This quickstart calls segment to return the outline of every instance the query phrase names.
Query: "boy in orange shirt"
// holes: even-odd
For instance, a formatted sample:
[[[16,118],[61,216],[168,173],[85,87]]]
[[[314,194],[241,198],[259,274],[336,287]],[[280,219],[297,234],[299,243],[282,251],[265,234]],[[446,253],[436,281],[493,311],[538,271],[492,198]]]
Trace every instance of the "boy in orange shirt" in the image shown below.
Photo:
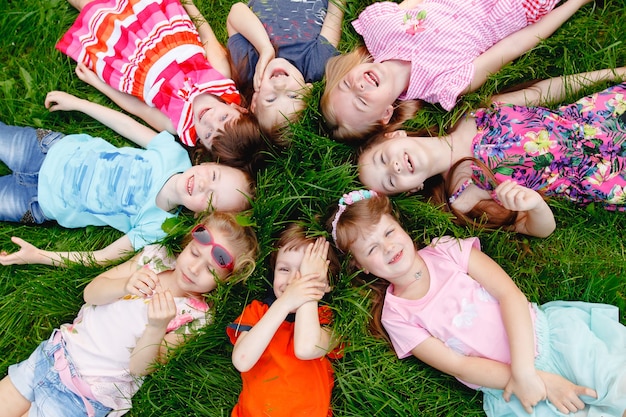
[[[281,235],[277,245],[278,251],[272,253],[271,262],[274,271],[273,290],[264,302],[254,300],[235,321],[226,328],[233,346],[232,362],[242,375],[243,388],[231,416],[314,416],[324,417],[331,416],[330,401],[333,384],[333,369],[327,357],[332,355],[337,344],[337,337],[328,326],[331,320],[331,312],[329,306],[319,306],[318,302],[330,288],[327,275],[330,264],[332,271],[338,271],[338,261],[333,252],[329,252],[329,243],[323,238],[312,239],[306,237],[304,230],[293,223]]]

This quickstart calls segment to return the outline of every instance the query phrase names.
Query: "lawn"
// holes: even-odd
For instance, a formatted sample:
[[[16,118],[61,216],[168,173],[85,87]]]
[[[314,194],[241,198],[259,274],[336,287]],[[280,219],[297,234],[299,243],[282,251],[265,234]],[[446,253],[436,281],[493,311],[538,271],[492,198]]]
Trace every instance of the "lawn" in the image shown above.
[[[267,285],[267,259],[275,233],[288,221],[299,220],[316,233],[324,233],[320,220],[343,193],[359,187],[351,157],[354,149],[324,137],[317,103],[323,87],[318,82],[303,121],[292,127],[292,144],[288,149],[270,152],[268,168],[258,175],[258,196],[249,215],[256,228],[262,252],[255,272],[245,285],[220,287],[213,297],[216,305],[214,324],[177,351],[170,362],[149,378],[136,396],[130,416],[227,416],[235,403],[242,382],[230,361],[231,348],[224,330],[250,300],[260,296]],[[501,264],[533,302],[541,303],[558,299],[610,303],[620,307],[622,323],[626,323],[626,216],[596,207],[579,208],[562,201],[550,201],[557,218],[557,231],[546,239],[536,239],[501,231],[491,232],[456,227],[448,216],[416,196],[394,197],[404,223],[418,244],[428,243],[432,238],[446,234],[461,237],[480,236],[484,251]],[[332,406],[336,416],[482,416],[481,395],[463,387],[460,383],[412,359],[398,360],[388,346],[367,334],[368,308],[367,289],[351,286],[351,277],[345,270],[338,278],[329,302],[336,314],[335,329],[346,339],[345,358],[332,362],[337,374]],[[105,138],[119,145],[128,144],[98,123],[79,113],[48,113],[43,104],[47,91],[58,89],[113,107],[105,97],[79,80],[74,73],[74,62],[53,48],[78,13],[64,0],[0,0],[0,120],[7,124],[43,127],[67,133],[85,133]],[[59,269],[43,266],[0,266],[0,370],[4,375],[8,366],[23,359],[60,324],[72,320],[82,303],[82,290],[103,268],[75,265]],[[479,91],[466,97],[457,108],[472,109],[494,92],[533,79],[626,65],[626,0],[607,0],[605,5],[588,4],[550,38],[491,78]],[[9,237],[16,235],[49,250],[93,250],[116,240],[121,233],[107,227],[67,230],[54,224],[38,227],[0,223],[0,249],[16,250]],[[225,19],[232,1],[197,0],[197,5],[212,25],[219,39],[226,41]],[[368,4],[364,1],[349,1],[340,49],[347,52],[359,41],[349,22]],[[436,123],[446,126],[454,117],[431,105],[409,124],[417,128]]]

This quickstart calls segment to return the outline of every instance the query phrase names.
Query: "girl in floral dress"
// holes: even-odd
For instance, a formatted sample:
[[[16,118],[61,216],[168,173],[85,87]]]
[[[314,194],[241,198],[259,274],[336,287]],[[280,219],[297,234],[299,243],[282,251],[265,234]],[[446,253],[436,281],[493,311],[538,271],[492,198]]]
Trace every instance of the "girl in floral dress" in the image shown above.
[[[574,92],[585,85],[626,75],[626,67],[613,70],[603,70],[546,80],[537,83],[530,88],[494,97],[492,107],[475,111],[462,119],[450,134],[442,137],[411,137],[401,130],[375,138],[361,154],[358,161],[360,178],[367,187],[385,194],[420,191],[427,179],[438,174],[445,174],[445,198],[451,209],[464,223],[481,219],[481,224],[489,226],[509,226],[517,232],[542,237],[549,235],[555,228],[553,213],[541,195],[562,197],[583,205],[596,202],[610,210],[626,210],[626,93],[626,83],[617,85],[554,110],[528,105],[563,99],[566,92]]]
[[[183,145],[194,146],[197,141],[210,150],[214,138],[227,133],[242,135],[258,136],[257,120],[240,106],[240,95],[230,76],[230,68],[225,50],[217,40],[211,28],[191,1],[183,5],[177,0],[73,0],[69,1],[81,11],[74,24],[58,43],[56,48],[79,62],[76,70],[78,77],[101,91],[125,110],[136,115],[158,130],[165,130],[178,135]],[[197,20],[198,30],[190,16]]]
[[[257,247],[256,238],[252,229],[239,225],[234,215],[213,211],[184,238],[182,251],[174,259],[163,246],[150,245],[132,259],[101,274],[86,286],[84,293],[85,303],[72,324],[64,324],[54,331],[49,340],[42,342],[27,360],[9,367],[8,374],[0,383],[0,397],[4,416],[42,415],[55,417],[118,416],[125,414],[132,406],[131,400],[142,384],[143,377],[154,370],[154,363],[166,361],[169,350],[182,343],[189,334],[208,323],[211,313],[203,295],[216,288],[218,281],[244,280],[253,271]]]

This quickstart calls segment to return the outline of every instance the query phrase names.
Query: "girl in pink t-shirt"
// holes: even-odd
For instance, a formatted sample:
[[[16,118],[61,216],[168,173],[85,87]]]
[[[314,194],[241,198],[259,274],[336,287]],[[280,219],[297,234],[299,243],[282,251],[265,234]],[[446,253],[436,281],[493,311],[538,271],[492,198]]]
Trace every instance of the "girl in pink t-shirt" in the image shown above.
[[[380,280],[373,287],[378,295],[374,303],[374,327],[391,342],[400,359],[412,355],[429,365],[453,376],[468,386],[484,392],[484,408],[487,416],[562,416],[566,414],[623,416],[626,410],[626,327],[620,324],[617,307],[599,304],[557,301],[538,306],[529,301],[504,270],[482,252],[477,238],[459,240],[447,236],[436,240],[427,247],[416,251],[413,241],[395,218],[389,198],[366,189],[346,194],[341,198],[333,216],[329,220],[329,228],[339,250],[351,254],[353,266]]]
[[[151,245],[128,261],[102,273],[86,286],[84,293],[85,303],[72,323],[62,324],[48,340],[41,343],[27,360],[9,367],[8,374],[0,383],[0,398],[4,417],[17,417],[27,415],[43,415],[43,408],[46,416],[122,416],[132,407],[131,399],[140,387],[144,376],[154,371],[154,362],[166,362],[169,351],[185,340],[191,332],[207,324],[210,319],[209,306],[203,296],[216,288],[218,280],[232,282],[245,279],[253,271],[257,248],[256,237],[251,228],[239,225],[234,215],[221,212],[212,212],[183,238],[183,249],[174,259],[163,246]]]
[[[566,20],[590,0],[570,0],[562,6],[552,10],[557,0],[538,1],[482,0],[475,2],[452,0],[406,0],[399,4],[391,2],[377,2],[367,7],[353,23],[355,29],[363,38],[366,45],[350,53],[330,59],[326,67],[326,87],[321,100],[321,108],[326,122],[336,139],[347,140],[361,139],[387,126],[398,126],[413,116],[419,107],[419,100],[441,104],[444,109],[451,111],[460,95],[476,90],[485,82],[488,76],[529,50],[549,36]]]

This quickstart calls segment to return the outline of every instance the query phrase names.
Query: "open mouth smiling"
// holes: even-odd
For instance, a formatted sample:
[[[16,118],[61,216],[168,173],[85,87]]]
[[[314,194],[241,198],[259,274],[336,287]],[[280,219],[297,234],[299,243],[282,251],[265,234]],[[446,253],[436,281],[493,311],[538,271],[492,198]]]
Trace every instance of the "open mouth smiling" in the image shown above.
[[[394,256],[389,262],[389,264],[394,264],[398,262],[402,257],[403,255],[403,251],[401,250],[395,255]]]
[[[270,79],[280,77],[288,77],[289,75],[285,70],[279,69],[275,69],[272,73],[270,77]]]
[[[413,163],[409,157],[409,155],[405,153],[404,156],[405,165],[408,171],[408,172],[413,173],[414,171]]]
[[[195,176],[193,174],[192,176],[188,178],[186,186],[187,191],[190,196],[191,196],[194,188],[194,180]]]
[[[379,86],[379,80],[375,73],[371,72],[372,71],[368,71],[364,73],[364,77],[365,79],[368,83],[377,87]]]
[[[202,120],[203,116],[210,110],[212,109],[210,107],[206,107],[208,108],[203,109],[200,113],[198,117],[198,120]]]

